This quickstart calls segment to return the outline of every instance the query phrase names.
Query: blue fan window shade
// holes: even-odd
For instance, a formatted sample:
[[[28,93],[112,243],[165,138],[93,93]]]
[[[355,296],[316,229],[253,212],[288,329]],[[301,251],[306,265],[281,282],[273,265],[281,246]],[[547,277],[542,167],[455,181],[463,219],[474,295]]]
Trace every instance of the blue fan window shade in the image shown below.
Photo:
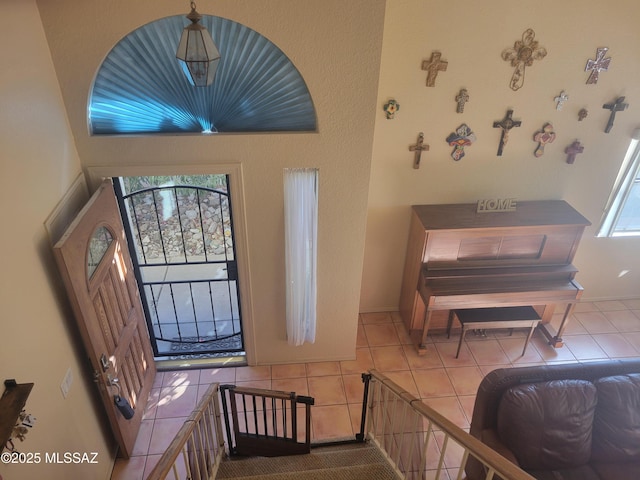
[[[178,43],[183,29],[188,22],[184,16],[167,17],[140,27],[123,38],[109,53],[98,70],[90,96],[88,112],[90,133],[96,135],[113,135],[246,132],[316,132],[316,114],[308,88],[298,70],[282,51],[266,38],[253,30],[234,21],[214,16],[203,15],[201,22],[208,30],[220,52],[221,59],[212,85],[205,87],[194,87],[188,82],[175,56]]]

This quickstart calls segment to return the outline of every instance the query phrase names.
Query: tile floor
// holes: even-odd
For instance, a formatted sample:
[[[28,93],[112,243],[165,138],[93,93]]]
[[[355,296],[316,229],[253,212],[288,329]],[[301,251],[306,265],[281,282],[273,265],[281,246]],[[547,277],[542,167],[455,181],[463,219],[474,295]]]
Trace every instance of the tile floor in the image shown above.
[[[213,368],[158,373],[132,458],[127,461],[117,460],[111,480],[140,480],[146,477],[210,383],[217,382],[294,392],[315,397],[315,405],[312,409],[312,441],[322,441],[353,436],[359,429],[363,386],[360,374],[374,367],[463,428],[468,429],[477,388],[483,376],[495,368],[640,356],[640,300],[585,302],[578,305],[564,335],[565,347],[557,349],[548,346],[540,333],[536,332],[525,355],[521,356],[525,331],[516,331],[511,337],[506,330],[490,330],[486,338],[468,333],[458,359],[454,359],[459,336],[447,340],[446,335],[430,336],[426,355],[420,357],[397,312],[361,314],[358,328],[356,360],[348,361],[247,367]],[[553,322],[559,322],[560,316],[555,316]]]

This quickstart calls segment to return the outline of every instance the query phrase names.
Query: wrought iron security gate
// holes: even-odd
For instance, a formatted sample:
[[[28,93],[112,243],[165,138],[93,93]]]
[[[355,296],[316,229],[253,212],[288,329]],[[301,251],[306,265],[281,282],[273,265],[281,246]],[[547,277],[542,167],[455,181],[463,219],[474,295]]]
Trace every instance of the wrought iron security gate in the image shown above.
[[[227,175],[200,177],[132,177],[115,179],[114,184],[130,247],[136,276],[140,290],[154,353],[158,357],[203,356],[244,351],[240,305],[238,299],[238,281],[230,199]],[[215,186],[196,186],[196,182]]]

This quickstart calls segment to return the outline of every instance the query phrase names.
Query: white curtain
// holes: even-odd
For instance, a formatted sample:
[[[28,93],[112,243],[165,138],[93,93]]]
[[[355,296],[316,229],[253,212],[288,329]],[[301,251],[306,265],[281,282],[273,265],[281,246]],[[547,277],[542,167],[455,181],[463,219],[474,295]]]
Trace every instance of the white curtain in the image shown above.
[[[284,176],[285,262],[286,266],[286,318],[288,343],[292,345],[301,345],[305,342],[314,343],[316,330],[316,281],[317,261],[318,169],[284,169]]]

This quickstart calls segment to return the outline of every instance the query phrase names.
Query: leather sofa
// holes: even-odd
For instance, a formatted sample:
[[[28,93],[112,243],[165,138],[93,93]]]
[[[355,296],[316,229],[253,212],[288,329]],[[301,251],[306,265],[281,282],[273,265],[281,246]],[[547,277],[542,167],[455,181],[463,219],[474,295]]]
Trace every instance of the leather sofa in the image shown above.
[[[640,359],[631,359],[499,369],[491,372],[481,382],[476,397],[470,429],[471,434],[539,480],[640,480]],[[485,479],[484,467],[471,456],[465,468],[468,480]]]

